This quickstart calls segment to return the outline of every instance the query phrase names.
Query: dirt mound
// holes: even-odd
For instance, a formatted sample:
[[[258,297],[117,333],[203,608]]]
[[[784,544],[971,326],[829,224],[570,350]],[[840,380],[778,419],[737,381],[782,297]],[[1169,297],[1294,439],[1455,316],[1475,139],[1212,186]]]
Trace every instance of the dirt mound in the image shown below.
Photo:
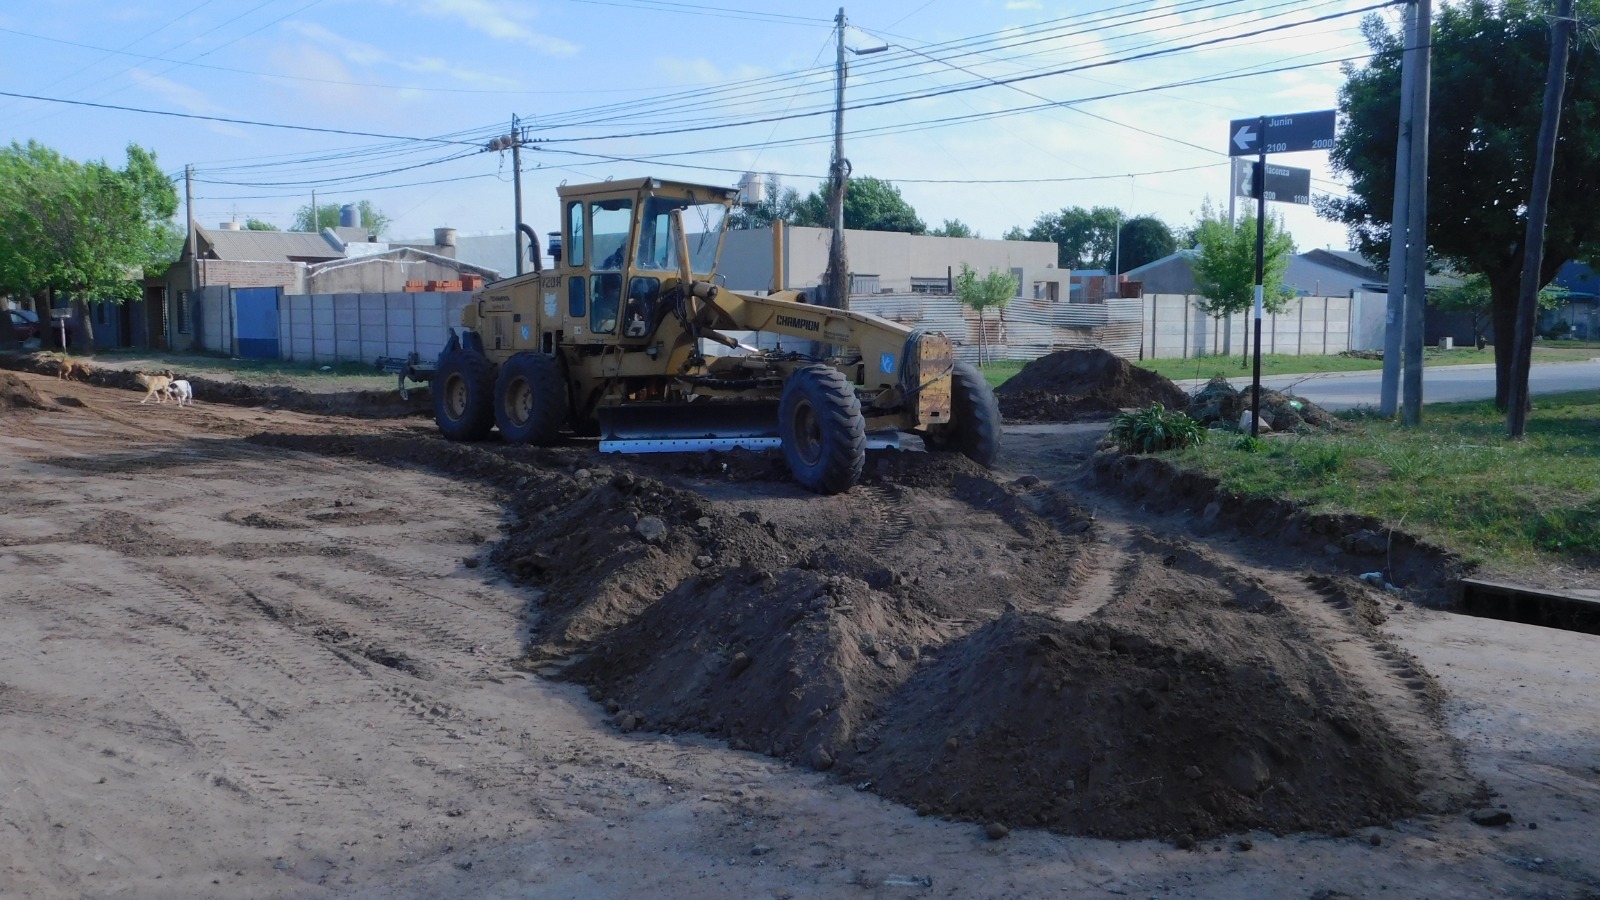
[[[258,442],[432,465],[501,486],[516,519],[493,559],[540,590],[531,626],[527,666],[585,685],[621,728],[700,733],[838,775],[932,814],[1120,838],[1212,835],[1249,828],[1342,830],[1420,810],[1417,763],[1306,627],[1261,584],[1186,544],[1142,538],[1110,579],[1113,598],[1087,618],[1068,623],[1057,615],[1083,593],[1097,527],[1069,496],[1042,485],[1006,485],[954,455],[874,453],[868,468],[878,479],[837,497],[813,498],[784,486],[737,492],[716,483],[741,471],[714,457],[661,458],[602,458],[582,449],[544,450],[385,435],[336,437],[271,435]]]
[[[996,390],[1004,418],[1014,421],[1070,421],[1114,415],[1119,409],[1160,403],[1169,408],[1184,408],[1188,398],[1181,388],[1160,374],[1139,368],[1103,349],[1059,351],[1033,361]]]
[[[899,691],[879,725],[880,743],[847,761],[851,779],[871,780],[885,793],[922,809],[977,820],[997,820],[1114,838],[1188,834],[1198,837],[1250,828],[1338,830],[1404,815],[1417,808],[1414,763],[1385,724],[1299,622],[1260,585],[1219,566],[1193,547],[1146,538],[1141,554],[1122,572],[1118,597],[1086,620],[1074,623],[1016,610],[939,651],[937,660]]]
[[[20,409],[46,409],[47,405],[31,385],[14,375],[0,373],[0,413]]]
[[[195,400],[203,402],[219,402],[245,406],[265,406],[302,412],[364,418],[391,418],[432,414],[431,396],[427,387],[411,389],[409,399],[401,399],[397,391],[312,392],[280,385],[264,385],[233,381],[223,381],[184,373],[181,369],[163,368],[152,372],[186,379],[191,383]],[[93,365],[82,380],[99,387],[144,392],[133,371]],[[46,352],[20,356],[0,354],[0,367],[52,376],[56,375],[61,366],[59,358]]]
[[[1335,416],[1305,398],[1264,388],[1260,404],[1263,422],[1274,431],[1286,432],[1328,431],[1341,429],[1343,425]],[[1190,398],[1186,408],[1186,413],[1207,426],[1238,427],[1242,414],[1251,408],[1249,389],[1235,390],[1223,375],[1214,377]]]

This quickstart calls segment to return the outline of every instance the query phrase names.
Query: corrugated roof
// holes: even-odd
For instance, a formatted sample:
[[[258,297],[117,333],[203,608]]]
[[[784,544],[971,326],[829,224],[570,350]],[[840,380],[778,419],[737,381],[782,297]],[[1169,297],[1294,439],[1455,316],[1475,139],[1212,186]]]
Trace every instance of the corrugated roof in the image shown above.
[[[360,255],[347,259],[339,259],[311,264],[307,271],[314,275],[349,266],[377,262],[404,260],[429,261],[467,273],[482,275],[487,281],[499,280],[500,274],[496,270],[464,262],[413,247],[399,247],[385,250],[381,252]]]
[[[301,232],[241,231],[215,230],[197,227],[198,236],[209,246],[216,259],[238,261],[283,262],[294,259],[307,260],[327,260],[343,258],[344,252],[334,247],[321,233]]]

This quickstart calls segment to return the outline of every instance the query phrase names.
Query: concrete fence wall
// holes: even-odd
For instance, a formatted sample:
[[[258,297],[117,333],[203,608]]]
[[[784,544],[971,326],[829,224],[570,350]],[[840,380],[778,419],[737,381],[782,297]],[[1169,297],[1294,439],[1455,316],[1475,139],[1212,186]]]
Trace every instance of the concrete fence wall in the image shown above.
[[[1253,333],[1253,320],[1249,312],[1217,320],[1202,312],[1196,295],[1152,294],[1142,297],[1144,358],[1183,358],[1230,353],[1242,354]],[[1355,305],[1349,297],[1303,297],[1290,301],[1283,311],[1265,314],[1262,323],[1262,352],[1292,355],[1327,355],[1351,350]]]
[[[459,329],[460,311],[470,302],[471,292],[393,293],[290,295],[282,297],[279,310],[279,353],[283,360],[314,363],[357,362],[371,363],[381,356],[403,357],[413,351],[430,360],[443,348],[451,327]]]

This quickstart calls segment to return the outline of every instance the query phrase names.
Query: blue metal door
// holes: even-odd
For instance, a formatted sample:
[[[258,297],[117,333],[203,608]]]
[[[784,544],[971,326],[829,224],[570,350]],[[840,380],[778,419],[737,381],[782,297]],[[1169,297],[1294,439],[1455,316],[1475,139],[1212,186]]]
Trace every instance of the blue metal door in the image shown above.
[[[257,288],[237,289],[233,292],[236,312],[235,334],[238,346],[238,354],[241,358],[254,359],[277,359],[279,355],[278,329],[279,325],[278,310],[279,288]]]

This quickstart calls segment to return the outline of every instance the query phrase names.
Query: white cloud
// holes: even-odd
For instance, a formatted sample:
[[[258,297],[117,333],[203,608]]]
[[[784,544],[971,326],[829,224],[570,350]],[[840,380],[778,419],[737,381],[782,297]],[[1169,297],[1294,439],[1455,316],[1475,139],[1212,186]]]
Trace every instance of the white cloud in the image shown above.
[[[414,12],[436,18],[457,20],[467,27],[498,40],[520,43],[552,56],[569,57],[577,54],[579,47],[571,42],[535,31],[530,24],[538,15],[528,4],[498,0],[421,0],[408,5]]]
[[[440,57],[413,56],[398,60],[378,47],[342,36],[318,24],[305,22],[290,22],[286,27],[302,36],[334,48],[350,63],[369,68],[391,67],[411,73],[429,75],[445,75],[463,83],[483,88],[514,90],[522,86],[518,81],[502,75],[460,67]]]
[[[1009,11],[1042,10],[1044,5],[1036,0],[1008,0],[1004,8]]]
[[[140,68],[129,69],[128,75],[132,84],[155,93],[168,105],[177,107],[191,113],[213,115],[223,112],[224,108],[213,102],[201,91],[153,73],[148,73]]]

